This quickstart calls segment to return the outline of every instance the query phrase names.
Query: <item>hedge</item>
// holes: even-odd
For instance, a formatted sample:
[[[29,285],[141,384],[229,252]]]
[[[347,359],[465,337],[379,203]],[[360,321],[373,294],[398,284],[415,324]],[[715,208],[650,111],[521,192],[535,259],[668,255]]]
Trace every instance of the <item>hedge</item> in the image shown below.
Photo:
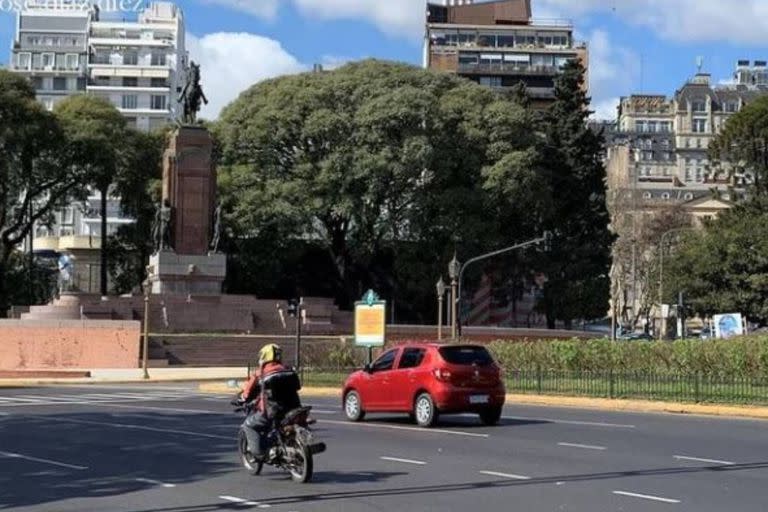
[[[753,336],[719,340],[682,340],[671,342],[647,342],[643,341],[613,342],[609,339],[553,341],[510,341],[500,340],[490,343],[488,347],[505,370],[533,370],[587,372],[601,372],[605,371],[659,373],[696,374],[720,378],[768,378],[768,336]]]

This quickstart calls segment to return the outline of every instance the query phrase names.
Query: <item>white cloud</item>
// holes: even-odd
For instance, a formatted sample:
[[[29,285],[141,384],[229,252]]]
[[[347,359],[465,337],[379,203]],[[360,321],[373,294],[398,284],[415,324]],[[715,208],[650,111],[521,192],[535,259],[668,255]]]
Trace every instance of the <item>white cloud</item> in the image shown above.
[[[634,52],[627,48],[614,44],[610,39],[608,33],[602,30],[595,30],[586,37],[580,34],[575,35],[580,39],[586,39],[589,47],[589,71],[590,93],[593,99],[592,108],[595,112],[594,117],[604,119],[614,119],[619,96],[624,95],[636,88],[639,81],[640,69],[640,59]]]
[[[299,10],[307,16],[323,19],[363,19],[374,24],[383,32],[391,35],[402,36],[412,39],[419,39],[424,31],[426,0],[292,0]]]
[[[320,63],[324,70],[333,70],[343,66],[348,63],[355,60],[360,60],[352,58],[342,56],[330,55],[322,55]]]
[[[723,41],[753,44],[763,44],[768,27],[768,3],[764,0],[738,0],[738,2],[726,2],[722,0],[584,0],[540,0],[534,3],[534,15],[552,17],[577,17],[595,12],[611,13],[626,23],[650,28],[665,39],[679,41]]]
[[[213,4],[222,6],[228,8],[243,11],[260,18],[268,20],[273,20],[277,17],[279,0],[197,0],[205,4]]]
[[[201,111],[201,117],[212,119],[217,118],[222,108],[238,97],[240,93],[258,81],[277,76],[305,71],[306,67],[283,48],[279,42],[265,37],[247,33],[222,33],[205,34],[201,39],[188,33],[186,43],[192,59],[202,66],[201,81],[209,103]]]

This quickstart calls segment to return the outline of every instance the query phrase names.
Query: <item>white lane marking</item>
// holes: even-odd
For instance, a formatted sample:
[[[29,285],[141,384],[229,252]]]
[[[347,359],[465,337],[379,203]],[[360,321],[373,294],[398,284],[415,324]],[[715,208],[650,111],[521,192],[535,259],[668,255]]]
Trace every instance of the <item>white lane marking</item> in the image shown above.
[[[416,465],[426,465],[427,463],[423,461],[391,457],[390,457],[383,456],[379,458],[382,460],[396,462],[411,464]]]
[[[242,498],[231,496],[221,495],[223,496],[219,496],[220,499],[234,503],[249,506],[255,506],[259,508],[268,508],[271,506],[267,504],[261,504],[257,502],[247,500]]]
[[[631,497],[661,502],[665,503],[669,503],[673,504],[680,503],[680,500],[672,499],[649,495],[635,493],[623,491],[613,491],[613,494],[618,495]]]
[[[131,409],[152,410],[174,412],[208,414],[222,414],[222,412],[200,409],[176,408],[160,406],[153,406],[137,405],[122,403],[123,404],[105,403],[93,403],[89,405],[105,407],[110,407]]]
[[[572,420],[563,420],[551,418],[537,417],[513,416],[502,416],[502,419],[510,420],[533,421],[537,421],[548,422],[558,424],[601,427],[610,428],[618,428],[633,429],[637,426],[629,424],[619,424],[599,422],[580,421]]]
[[[734,465],[734,462],[712,459],[701,458],[686,456],[679,455],[675,455],[672,457],[678,460],[683,460],[700,462],[717,464],[728,465]]]
[[[40,400],[17,397],[4,397],[0,399],[0,401],[5,402],[12,402],[8,405],[12,405],[18,402],[22,402],[25,404],[31,404],[29,403],[35,404],[40,403]]]
[[[56,422],[65,422],[79,424],[101,426],[107,426],[117,428],[140,430],[172,434],[185,435],[193,437],[199,437],[219,439],[234,440],[233,436],[226,436],[181,430],[150,427],[141,425],[117,423],[93,421],[89,420],[77,420],[69,418],[56,418]]]
[[[409,427],[383,424],[379,423],[354,423],[347,421],[321,419],[317,422],[344,426],[355,427],[364,427],[411,431],[426,434],[444,434],[483,438],[489,438],[489,434],[482,434],[451,430],[437,429],[431,428],[429,429],[417,427]]]
[[[10,415],[10,413],[4,412],[0,412],[0,416],[6,416]]]
[[[68,464],[56,461],[28,456],[17,453],[0,451],[0,455],[9,458],[16,458],[36,462],[62,467],[70,469],[81,470],[85,470],[89,469],[88,467],[76,465]]]
[[[310,415],[314,414],[331,415],[335,415],[339,413],[338,411],[334,411],[317,409],[313,409],[311,410]]]
[[[601,446],[591,445],[572,443],[567,443],[561,442],[556,444],[560,445],[559,446],[585,449],[596,450],[605,450],[608,448]]]
[[[176,485],[171,483],[166,483],[151,479],[140,478],[136,478],[135,481],[148,484],[160,486],[164,488],[172,488],[176,487]]]
[[[521,480],[530,480],[531,478],[527,476],[521,475],[511,474],[492,471],[480,471],[479,473],[486,475],[493,476],[510,479]]]

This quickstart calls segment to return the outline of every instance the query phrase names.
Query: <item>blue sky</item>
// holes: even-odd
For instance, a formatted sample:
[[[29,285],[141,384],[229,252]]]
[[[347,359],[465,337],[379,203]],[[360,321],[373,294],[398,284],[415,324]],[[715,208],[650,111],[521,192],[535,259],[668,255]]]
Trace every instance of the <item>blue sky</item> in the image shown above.
[[[186,14],[189,47],[193,58],[203,63],[203,79],[212,104],[204,114],[211,117],[249,85],[264,78],[305,70],[318,62],[330,67],[349,60],[374,57],[420,64],[424,6],[423,0],[179,0]],[[532,0],[536,18],[565,18],[573,21],[579,38],[590,44],[591,93],[594,99],[593,106],[602,117],[610,115],[619,96],[640,92],[670,94],[696,72],[696,56],[704,57],[704,71],[712,73],[715,82],[731,78],[737,59],[768,60],[768,0],[740,0],[732,3],[719,0]],[[15,24],[15,15],[7,11],[0,12],[0,63],[7,63]],[[8,1],[0,0],[0,8]]]

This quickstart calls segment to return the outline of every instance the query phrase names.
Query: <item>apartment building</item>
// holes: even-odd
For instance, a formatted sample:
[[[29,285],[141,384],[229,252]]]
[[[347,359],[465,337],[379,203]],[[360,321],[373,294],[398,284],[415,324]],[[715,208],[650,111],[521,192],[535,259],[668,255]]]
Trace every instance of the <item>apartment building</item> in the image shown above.
[[[181,114],[176,102],[177,94],[182,90],[187,64],[183,15],[180,8],[169,2],[157,2],[150,5],[140,13],[136,21],[121,22],[94,20],[90,24],[87,92],[105,98],[116,106],[126,118],[131,126],[144,131],[153,130],[180,118]]]
[[[709,74],[699,73],[689,80],[671,97],[663,95],[634,95],[620,99],[616,124],[618,129],[607,136],[607,168],[610,192],[617,193],[622,191],[636,196],[636,203],[640,209],[651,210],[673,204],[681,204],[694,211],[704,200],[709,205],[701,211],[701,216],[709,217],[717,213],[714,203],[708,202],[716,189],[719,193],[721,208],[729,208],[731,200],[738,199],[749,180],[749,176],[729,177],[712,169],[708,157],[708,149],[712,140],[724,127],[728,119],[756,97],[768,93],[768,81],[759,81],[767,77],[764,62],[759,61],[749,67],[745,61],[740,61],[732,84],[713,85]]]
[[[523,81],[534,104],[542,106],[554,100],[554,80],[567,60],[579,59],[588,69],[588,52],[586,44],[574,41],[573,24],[564,20],[533,20],[530,0],[505,0],[476,3],[472,0],[445,0],[442,4],[428,3],[424,48],[424,67],[455,73],[484,85],[503,90]]]
[[[42,0],[28,0],[17,16],[16,35],[12,44],[10,69],[29,78],[36,90],[38,99],[50,110],[62,99],[73,94],[92,94],[108,99],[125,117],[129,125],[143,131],[153,130],[179,119],[182,113],[176,102],[177,95],[183,86],[188,65],[183,14],[180,8],[169,2],[152,2],[131,19],[117,21],[99,11],[98,7],[83,8],[80,0],[67,4],[66,0],[53,3]],[[52,223],[35,226],[32,248],[37,255],[55,257],[64,254],[69,255],[74,263],[73,283],[76,290],[97,293],[99,288],[100,250],[100,229],[99,196],[94,190],[87,198],[55,212]],[[121,212],[119,197],[109,197],[107,218],[108,233],[113,234],[120,226],[134,222]]]

